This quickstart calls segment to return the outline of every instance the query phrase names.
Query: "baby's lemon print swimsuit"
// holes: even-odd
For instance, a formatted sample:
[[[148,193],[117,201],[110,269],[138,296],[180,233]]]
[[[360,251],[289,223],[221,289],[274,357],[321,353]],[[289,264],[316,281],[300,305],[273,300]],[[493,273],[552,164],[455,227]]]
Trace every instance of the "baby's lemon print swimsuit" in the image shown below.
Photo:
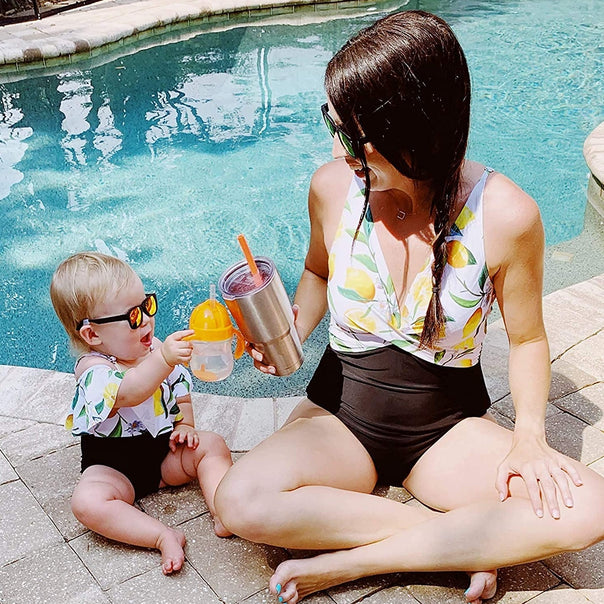
[[[440,286],[440,296],[446,319],[441,335],[433,349],[419,348],[419,341],[432,291],[432,257],[428,258],[399,307],[392,278],[389,274],[369,208],[353,243],[364,202],[364,183],[354,176],[333,244],[329,252],[328,302],[330,313],[330,343],[307,389],[309,399],[335,414],[351,431],[371,455],[381,482],[400,485],[424,452],[460,421],[467,417],[484,415],[490,404],[479,361],[488,317],[495,295],[486,265],[483,236],[483,192],[490,170],[485,168],[446,238],[448,259]]]

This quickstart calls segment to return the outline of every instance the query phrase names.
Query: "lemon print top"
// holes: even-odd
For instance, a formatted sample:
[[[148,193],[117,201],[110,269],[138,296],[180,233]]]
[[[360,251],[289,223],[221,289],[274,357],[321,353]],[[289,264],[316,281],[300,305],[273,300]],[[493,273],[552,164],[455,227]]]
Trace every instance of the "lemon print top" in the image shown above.
[[[354,176],[348,196],[329,256],[328,299],[330,314],[330,345],[334,350],[342,352],[358,352],[372,350],[393,344],[432,363],[454,367],[470,367],[478,362],[486,330],[486,323],[494,298],[494,288],[489,276],[485,260],[482,205],[484,186],[491,170],[487,168],[474,188],[447,237],[448,261],[443,273],[440,295],[446,321],[439,340],[432,349],[419,348],[419,341],[427,309],[432,293],[431,255],[410,286],[402,307],[398,303],[392,279],[388,272],[369,208],[362,223],[353,248],[353,239],[364,202],[364,182]]]
[[[76,384],[76,391],[71,407],[71,411],[65,420],[65,428],[71,431],[74,437],[85,433],[101,437],[129,437],[148,432],[154,437],[172,431],[174,422],[181,420],[183,417],[175,400],[190,393],[191,379],[187,370],[180,365],[176,366],[151,397],[134,407],[122,407],[113,409],[119,387],[126,372],[118,369],[115,358],[95,353],[88,353],[105,357],[115,365],[116,369],[100,364],[92,366],[82,373]]]

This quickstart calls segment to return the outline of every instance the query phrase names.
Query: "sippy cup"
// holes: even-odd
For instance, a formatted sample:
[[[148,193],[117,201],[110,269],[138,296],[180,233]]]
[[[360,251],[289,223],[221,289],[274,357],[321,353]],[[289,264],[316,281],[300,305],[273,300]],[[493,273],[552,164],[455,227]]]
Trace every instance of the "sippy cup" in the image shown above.
[[[216,300],[215,285],[210,284],[210,298],[196,307],[192,312],[190,317],[189,326],[196,333],[186,338],[193,343],[193,351],[189,366],[194,375],[201,380],[209,382],[222,380],[228,377],[232,371],[233,367],[232,336],[236,336],[237,342],[234,355],[237,359],[241,357],[245,348],[245,342],[240,332],[233,327],[227,309]]]

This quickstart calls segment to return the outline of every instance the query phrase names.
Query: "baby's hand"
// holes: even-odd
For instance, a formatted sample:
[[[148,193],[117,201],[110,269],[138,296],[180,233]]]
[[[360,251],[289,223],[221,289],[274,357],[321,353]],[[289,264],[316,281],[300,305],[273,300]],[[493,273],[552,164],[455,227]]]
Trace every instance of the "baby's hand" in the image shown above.
[[[165,362],[172,367],[178,364],[185,364],[189,362],[192,356],[193,346],[190,341],[183,340],[183,338],[194,334],[194,330],[182,330],[173,333],[166,337],[160,348],[161,353]]]
[[[170,438],[169,445],[172,452],[175,452],[179,444],[184,444],[191,449],[196,449],[199,444],[199,435],[195,428],[187,424],[180,423],[175,426]]]

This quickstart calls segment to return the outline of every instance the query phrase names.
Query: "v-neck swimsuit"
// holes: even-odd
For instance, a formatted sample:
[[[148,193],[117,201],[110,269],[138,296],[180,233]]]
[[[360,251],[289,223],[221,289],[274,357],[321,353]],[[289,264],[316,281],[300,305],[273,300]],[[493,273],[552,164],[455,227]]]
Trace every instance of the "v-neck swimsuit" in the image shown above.
[[[373,459],[380,481],[400,485],[420,457],[453,426],[466,417],[484,415],[490,404],[479,361],[487,320],[494,298],[494,287],[489,277],[485,259],[482,209],[484,188],[490,169],[486,169],[473,189],[447,237],[448,260],[441,283],[440,296],[446,319],[441,337],[431,349],[419,348],[419,340],[432,290],[431,255],[411,284],[404,300],[399,304],[369,208],[353,244],[364,200],[363,181],[354,177],[329,256],[328,301],[330,313],[330,343],[307,389],[308,398],[341,419],[365,447]]]

